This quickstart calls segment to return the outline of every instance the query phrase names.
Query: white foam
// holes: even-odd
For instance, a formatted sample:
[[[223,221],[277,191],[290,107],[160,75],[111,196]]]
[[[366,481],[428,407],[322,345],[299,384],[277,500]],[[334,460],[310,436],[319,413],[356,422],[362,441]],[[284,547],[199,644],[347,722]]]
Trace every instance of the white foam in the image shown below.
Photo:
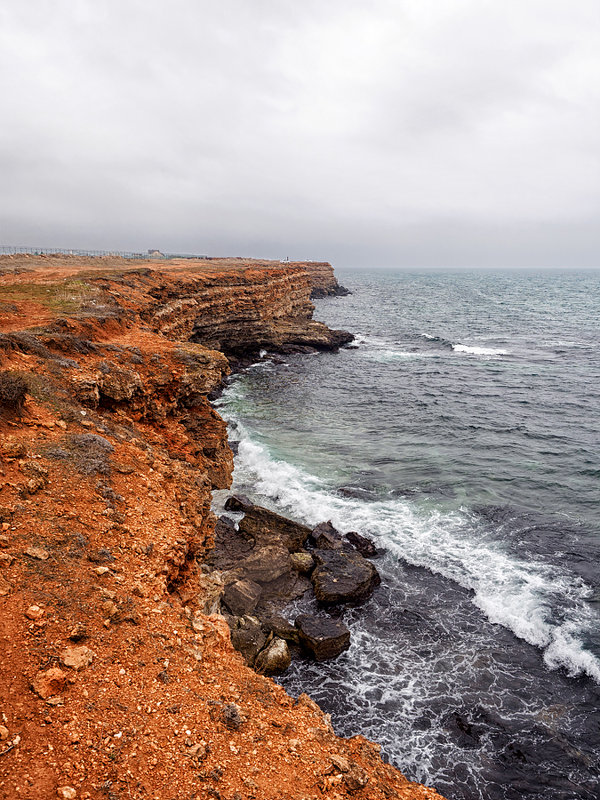
[[[460,344],[453,344],[452,347],[454,351],[471,355],[496,356],[508,355],[511,354],[507,350],[465,345],[458,343]]]
[[[600,661],[583,648],[582,639],[598,622],[586,601],[591,592],[583,581],[540,561],[522,561],[504,550],[502,543],[495,541],[473,525],[465,513],[418,512],[406,501],[393,499],[369,502],[338,496],[321,480],[284,461],[272,458],[264,446],[253,440],[238,421],[237,430],[241,437],[236,463],[235,480],[237,485],[249,485],[263,498],[262,502],[311,525],[330,519],[337,528],[357,530],[375,537],[387,548],[412,565],[425,567],[473,591],[473,601],[490,620],[511,630],[520,638],[544,651],[545,662],[550,669],[563,667],[572,675],[586,673],[600,683]]]

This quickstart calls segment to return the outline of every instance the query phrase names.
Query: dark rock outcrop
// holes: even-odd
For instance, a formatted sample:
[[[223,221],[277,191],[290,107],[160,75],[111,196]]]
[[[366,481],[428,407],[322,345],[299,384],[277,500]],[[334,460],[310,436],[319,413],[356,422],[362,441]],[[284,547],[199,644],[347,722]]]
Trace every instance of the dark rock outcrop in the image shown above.
[[[344,537],[362,556],[369,558],[373,557],[377,555],[377,548],[372,540],[353,531],[346,533]]]
[[[379,574],[373,565],[357,552],[341,550],[317,550],[314,554],[316,565],[311,577],[316,597],[322,605],[359,604],[368,598],[374,589],[380,582]]]
[[[246,513],[239,525],[240,532],[247,538],[251,538],[257,543],[277,542],[287,548],[289,552],[300,551],[311,533],[310,528],[292,521],[263,507],[251,505],[242,505],[242,498],[238,497],[236,501],[236,510],[242,510]]]
[[[242,616],[250,614],[254,611],[259,600],[262,592],[260,585],[250,580],[244,579],[230,584],[226,586],[223,596],[223,601],[234,616]]]
[[[298,629],[301,644],[312,653],[317,661],[322,661],[334,658],[350,647],[350,633],[346,626],[340,621],[327,617],[308,614],[303,614],[296,617],[295,624]]]
[[[311,532],[310,539],[316,548],[327,550],[341,549],[343,543],[342,536],[335,528],[330,521],[318,524]]]

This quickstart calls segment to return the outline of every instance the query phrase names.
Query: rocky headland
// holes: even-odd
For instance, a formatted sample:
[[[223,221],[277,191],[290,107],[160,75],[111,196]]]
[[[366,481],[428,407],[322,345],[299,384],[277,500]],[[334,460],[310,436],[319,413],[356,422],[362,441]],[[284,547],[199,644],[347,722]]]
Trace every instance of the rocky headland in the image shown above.
[[[234,514],[245,514],[237,527],[225,517],[217,522],[211,511],[212,491],[230,487],[233,461],[225,424],[209,402],[230,371],[261,353],[337,349],[353,338],[312,320],[311,293],[335,294],[330,265],[218,259],[129,262],[116,258],[88,259],[64,256],[5,256],[0,265],[0,797],[42,800],[49,798],[221,798],[225,800],[285,798],[438,798],[433,790],[410,782],[380,758],[378,747],[359,736],[344,740],[334,735],[329,718],[305,695],[294,701],[264,673],[278,672],[300,647],[318,659],[333,657],[348,645],[348,632],[328,609],[363,601],[378,583],[369,542],[352,533],[342,536],[325,524],[312,531],[237,497],[229,502]],[[289,623],[280,613],[290,596],[312,590],[323,611]]]

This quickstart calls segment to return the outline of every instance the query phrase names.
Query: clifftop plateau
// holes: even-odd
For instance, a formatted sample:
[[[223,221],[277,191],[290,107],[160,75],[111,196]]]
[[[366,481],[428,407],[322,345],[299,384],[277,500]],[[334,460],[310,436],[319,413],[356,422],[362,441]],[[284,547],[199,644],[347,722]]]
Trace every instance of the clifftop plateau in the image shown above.
[[[314,798],[440,798],[433,790],[410,782],[380,758],[378,747],[359,736],[344,740],[334,735],[329,719],[306,695],[294,701],[276,683],[248,668],[231,644],[229,627],[217,612],[224,587],[218,573],[207,565],[214,541],[211,492],[230,486],[233,461],[225,425],[208,400],[230,371],[230,363],[254,356],[260,350],[336,349],[352,338],[312,320],[310,266],[230,259],[133,263],[101,258],[14,256],[0,259],[0,797],[26,800],[148,798],[159,800]]]

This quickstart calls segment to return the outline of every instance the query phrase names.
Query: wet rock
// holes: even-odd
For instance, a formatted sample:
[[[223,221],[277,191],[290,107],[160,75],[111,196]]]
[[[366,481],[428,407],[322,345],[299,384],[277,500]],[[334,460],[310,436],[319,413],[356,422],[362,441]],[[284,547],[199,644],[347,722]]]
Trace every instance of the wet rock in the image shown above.
[[[261,587],[253,581],[249,580],[241,580],[228,585],[225,589],[223,596],[223,600],[233,615],[238,616],[242,616],[250,614],[254,611],[261,595]]]
[[[312,555],[306,552],[291,553],[291,563],[293,569],[302,574],[309,574],[312,570],[314,566],[314,561]]]
[[[245,535],[252,538],[256,543],[265,544],[274,541],[287,548],[289,552],[295,552],[301,550],[310,534],[310,529],[260,506],[253,506],[247,509],[244,517],[239,524],[239,530]]]
[[[43,699],[58,695],[65,687],[67,683],[67,674],[59,668],[55,667],[47,670],[38,672],[35,677],[32,683],[32,690]]]
[[[267,675],[280,674],[286,671],[291,663],[291,658],[287,642],[283,639],[275,637],[264,650],[260,652],[255,661],[255,667],[256,671]]]
[[[311,577],[316,597],[321,604],[328,605],[334,605],[346,603],[359,604],[369,597],[373,590],[380,582],[379,574],[373,565],[357,552],[351,552],[343,550],[317,550],[315,554],[316,566]]]
[[[226,516],[220,516],[215,525],[215,547],[206,561],[217,570],[227,570],[237,567],[242,559],[249,555],[254,547],[254,540],[236,529],[234,521]]]
[[[377,555],[377,549],[372,540],[353,531],[352,531],[345,534],[344,538],[364,557],[373,557]]]
[[[298,599],[306,594],[311,588],[311,584],[309,579],[295,571],[291,571],[284,574],[274,581],[261,583],[262,589],[262,594],[258,604],[256,613],[258,617],[266,610],[276,611],[280,610],[294,600]]]
[[[238,565],[245,577],[251,580],[262,583],[268,583],[291,571],[291,561],[289,551],[280,544],[270,544],[265,546],[256,548]]]
[[[224,505],[225,510],[237,512],[245,512],[249,510],[253,507],[253,503],[244,495],[231,495],[226,501]]]
[[[295,624],[299,631],[300,642],[313,654],[317,661],[322,661],[334,658],[350,647],[350,633],[347,627],[340,621],[327,617],[308,614],[303,614],[296,617]]]
[[[342,536],[335,528],[330,521],[318,524],[311,532],[310,539],[316,548],[328,550],[341,549],[343,543]]]
[[[282,616],[276,613],[260,614],[260,620],[264,631],[268,633],[272,632],[275,636],[295,644],[299,644],[299,633],[297,628]]]
[[[232,617],[229,621],[231,632],[231,641],[233,646],[243,657],[246,663],[251,667],[254,663],[257,655],[264,647],[266,643],[267,637],[260,622],[257,618],[249,616],[242,617]]]
[[[87,668],[92,663],[95,654],[91,649],[84,645],[80,645],[78,646],[69,646],[62,652],[60,658],[62,663],[66,666],[76,670],[77,671]]]

